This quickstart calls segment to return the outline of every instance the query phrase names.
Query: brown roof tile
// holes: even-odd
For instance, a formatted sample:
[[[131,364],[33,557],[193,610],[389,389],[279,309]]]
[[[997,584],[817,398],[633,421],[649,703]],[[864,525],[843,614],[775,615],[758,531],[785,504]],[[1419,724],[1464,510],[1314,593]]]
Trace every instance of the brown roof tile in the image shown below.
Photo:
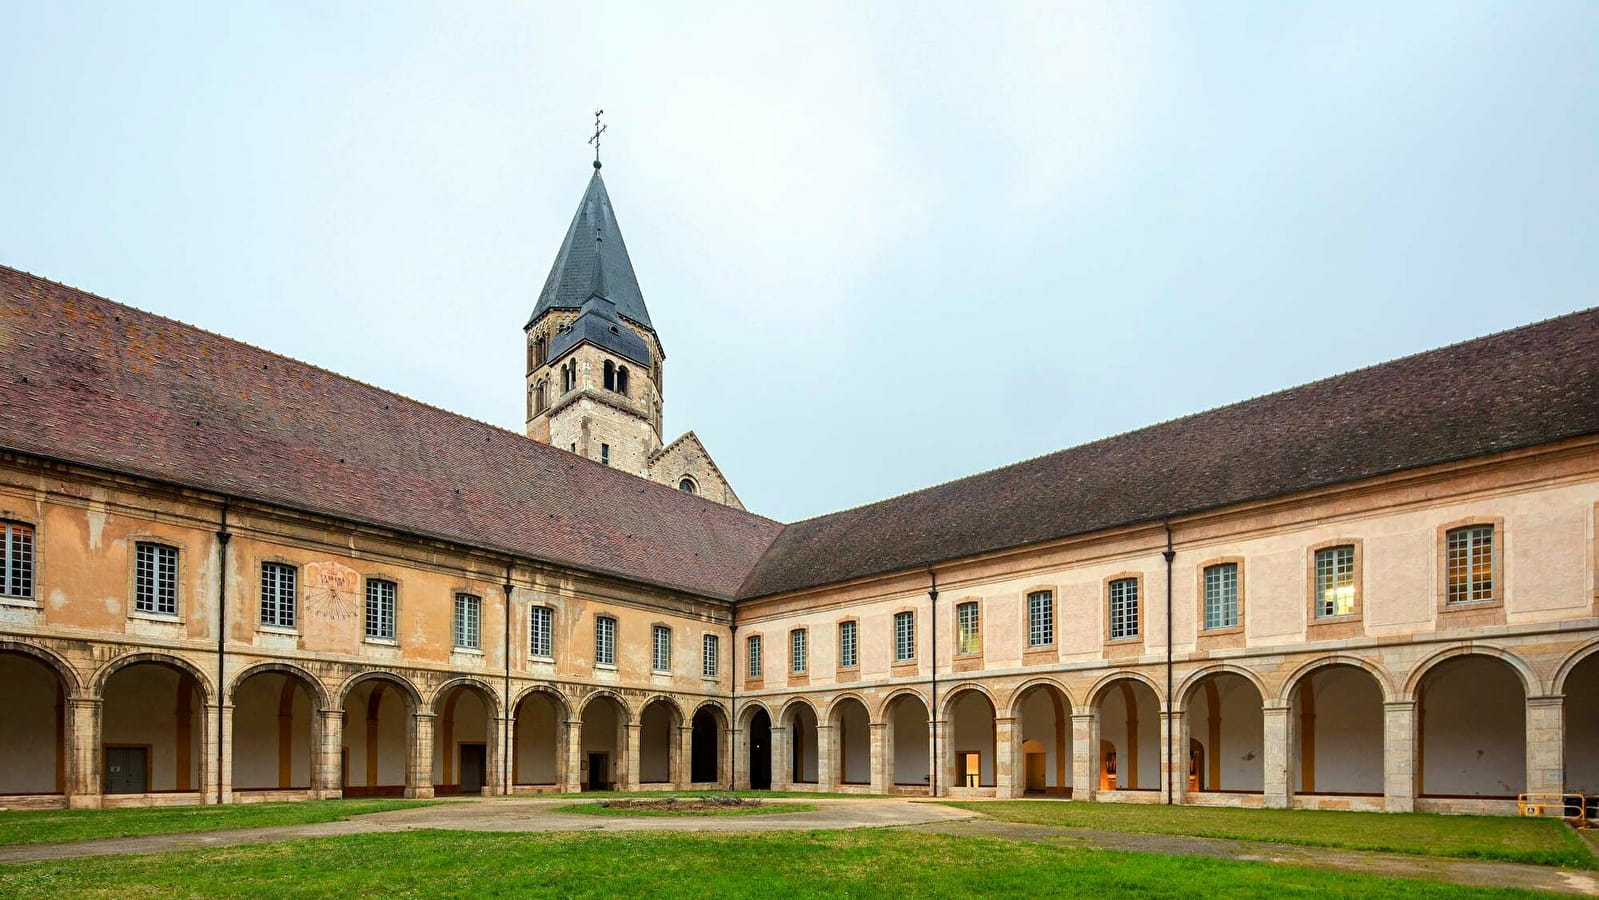
[[[1410,357],[1105,439],[880,502],[788,525],[760,560],[739,595],[748,598],[811,587],[1248,501],[1454,460],[1599,432],[1599,308]]]
[[[12,449],[594,571],[717,598],[729,598],[782,526],[778,523],[644,480],[482,423],[443,411],[311,366],[0,265],[0,446]]]

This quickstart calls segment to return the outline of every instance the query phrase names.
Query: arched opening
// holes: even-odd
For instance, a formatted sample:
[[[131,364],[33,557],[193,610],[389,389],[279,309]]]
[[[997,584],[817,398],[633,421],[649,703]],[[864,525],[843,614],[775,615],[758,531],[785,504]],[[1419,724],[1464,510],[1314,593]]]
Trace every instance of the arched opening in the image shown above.
[[[623,775],[627,770],[623,754],[626,744],[622,733],[627,721],[626,711],[616,699],[608,695],[600,695],[590,700],[583,708],[581,732],[582,768],[581,788],[588,791],[611,790],[622,787]]]
[[[838,754],[838,783],[848,785],[869,785],[871,781],[871,741],[869,713],[863,703],[852,697],[846,697],[837,703],[833,713],[833,732]]]
[[[672,767],[674,739],[680,726],[680,717],[676,708],[668,701],[657,697],[646,705],[641,716],[639,747],[640,756],[639,777],[642,784],[658,785],[673,781]]]
[[[407,788],[412,724],[414,711],[410,694],[397,684],[383,678],[369,678],[359,683],[347,693],[343,706],[343,738],[341,778],[344,797],[404,796]]]
[[[618,368],[616,378],[616,391],[623,395],[627,395],[629,391],[629,370],[624,366]]]
[[[542,335],[535,338],[534,345],[534,363],[533,367],[542,366],[546,359],[546,338]]]
[[[1264,721],[1262,696],[1249,679],[1234,672],[1221,672],[1203,677],[1190,688],[1185,699],[1186,721],[1190,737],[1203,751],[1203,766],[1191,765],[1189,790],[1204,792],[1261,793],[1264,786]]]
[[[948,703],[948,714],[950,722],[950,737],[946,751],[949,761],[948,771],[953,775],[948,786],[953,789],[970,790],[995,787],[996,748],[995,708],[985,693],[975,689],[964,689],[952,696]]]
[[[0,716],[0,795],[33,794],[62,794],[66,792],[67,726],[66,702],[67,688],[59,673],[48,664],[26,653],[0,651],[0,684],[6,687],[6,713]]]
[[[533,390],[533,406],[532,413],[535,415],[543,413],[547,407],[546,386],[544,380],[541,379],[535,383]]]
[[[1417,690],[1418,743],[1417,794],[1425,797],[1511,799],[1525,789],[1525,692],[1519,675],[1508,663],[1491,656],[1472,654],[1446,659],[1426,673]]]
[[[685,475],[679,480],[678,485],[679,490],[692,494],[697,493],[697,486],[694,480],[690,477]]]
[[[771,718],[765,709],[758,709],[750,718],[749,729],[749,767],[750,789],[755,790],[769,790],[771,786]]]
[[[1566,677],[1563,688],[1565,712],[1564,756],[1565,760],[1564,788],[1567,792],[1582,794],[1590,798],[1589,804],[1599,803],[1592,798],[1599,797],[1599,652],[1580,661]],[[1599,809],[1590,809],[1590,819],[1599,814]]]
[[[606,390],[614,391],[617,389],[616,368],[612,361],[606,360],[603,365],[603,385]]]
[[[203,782],[204,700],[197,679],[185,669],[156,661],[132,663],[112,673],[103,689],[102,725],[104,792],[110,794],[182,793],[199,791]]]
[[[1025,794],[1071,796],[1071,744],[1070,703],[1063,691],[1051,684],[1038,684],[1026,690],[1014,704],[1019,721],[1014,733],[1021,742],[1021,769],[1018,788]]]
[[[493,785],[490,774],[494,771],[495,721],[492,699],[482,688],[471,684],[461,684],[449,689],[436,700],[432,776],[436,795],[480,794]]]
[[[1382,690],[1372,674],[1357,666],[1340,664],[1321,667],[1300,679],[1293,692],[1291,718],[1293,755],[1293,792],[1305,795],[1352,795],[1381,796],[1384,785],[1384,731]]]
[[[310,790],[313,786],[317,737],[316,696],[311,685],[294,673],[283,671],[262,671],[247,677],[235,687],[232,734],[232,783],[234,791]]]
[[[891,766],[890,781],[897,787],[912,787],[926,789],[930,786],[930,723],[926,705],[918,695],[903,694],[890,701],[886,711],[885,758]]]
[[[1100,695],[1099,710],[1100,745],[1098,759],[1098,790],[1154,791],[1159,789],[1161,748],[1160,743],[1159,701],[1153,689],[1139,679],[1123,678],[1109,685]]]
[[[722,781],[721,774],[723,719],[719,710],[713,706],[705,706],[696,711],[692,719],[691,750],[691,781],[695,783],[709,783]]]
[[[799,702],[790,706],[786,725],[790,751],[790,779],[792,783],[813,784],[818,783],[818,720],[813,710],[807,703]]]
[[[534,691],[524,696],[515,710],[513,730],[515,753],[513,759],[513,781],[515,785],[538,786],[556,786],[561,780],[563,736],[565,727],[562,705],[554,695],[544,691]]]

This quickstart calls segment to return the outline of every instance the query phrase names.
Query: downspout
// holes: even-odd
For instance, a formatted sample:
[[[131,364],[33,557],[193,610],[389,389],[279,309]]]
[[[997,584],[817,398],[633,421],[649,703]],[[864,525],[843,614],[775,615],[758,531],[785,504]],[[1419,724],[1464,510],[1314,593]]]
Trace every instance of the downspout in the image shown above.
[[[1168,517],[1163,519],[1166,541],[1166,547],[1163,553],[1166,568],[1165,627],[1166,631],[1165,656],[1166,682],[1165,686],[1166,722],[1166,767],[1167,771],[1166,804],[1174,804],[1174,771],[1172,712],[1173,670],[1173,627],[1172,623],[1173,597],[1172,575],[1175,552],[1173,545],[1173,532]]]
[[[511,729],[514,713],[511,692],[511,613],[513,588],[512,577],[514,562],[507,562],[505,583],[503,585],[504,597],[504,623],[503,634],[504,658],[504,691],[506,708],[504,716],[502,744],[506,758],[501,760],[502,774],[502,796],[510,796],[512,787],[511,783],[512,761]]]
[[[938,597],[936,574],[930,563],[927,568],[931,583],[928,593],[930,600],[931,630],[931,651],[930,655],[931,675],[931,685],[930,734],[932,754],[932,762],[929,773],[931,793],[933,797],[939,796],[938,770],[942,761],[939,751],[938,734],[936,726],[938,705],[937,664],[937,650],[938,646],[936,604]]]
[[[220,515],[219,528],[217,532],[219,559],[218,592],[217,683],[217,749],[216,753],[217,777],[217,794],[216,801],[220,806],[224,801],[224,779],[223,774],[225,743],[223,739],[225,720],[225,650],[227,619],[227,548],[232,535],[228,529],[228,515],[230,499],[224,495]]]
[[[736,604],[730,604],[730,645],[729,649],[730,669],[730,736],[729,782],[728,791],[736,790],[736,772],[739,750],[736,737],[740,733],[737,727],[736,687],[737,683],[737,661],[738,657],[736,637],[737,628],[736,617]]]

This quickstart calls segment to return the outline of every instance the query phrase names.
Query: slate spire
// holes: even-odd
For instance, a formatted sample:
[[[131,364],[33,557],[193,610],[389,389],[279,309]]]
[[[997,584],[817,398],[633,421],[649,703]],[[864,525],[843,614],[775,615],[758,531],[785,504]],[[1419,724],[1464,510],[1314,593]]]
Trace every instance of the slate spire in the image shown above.
[[[611,301],[619,315],[653,331],[648,312],[600,172],[595,169],[528,322],[528,328],[551,309],[580,309],[591,296],[599,295]]]

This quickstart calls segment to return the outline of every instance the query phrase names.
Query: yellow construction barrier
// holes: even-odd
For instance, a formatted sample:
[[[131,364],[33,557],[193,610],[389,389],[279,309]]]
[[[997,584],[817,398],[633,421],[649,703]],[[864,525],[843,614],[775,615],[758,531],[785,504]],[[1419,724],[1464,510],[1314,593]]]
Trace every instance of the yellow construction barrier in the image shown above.
[[[1581,794],[1526,793],[1518,795],[1518,808],[1521,815],[1528,817],[1555,817],[1571,820],[1580,827],[1589,827],[1589,815],[1593,807],[1586,796]]]

